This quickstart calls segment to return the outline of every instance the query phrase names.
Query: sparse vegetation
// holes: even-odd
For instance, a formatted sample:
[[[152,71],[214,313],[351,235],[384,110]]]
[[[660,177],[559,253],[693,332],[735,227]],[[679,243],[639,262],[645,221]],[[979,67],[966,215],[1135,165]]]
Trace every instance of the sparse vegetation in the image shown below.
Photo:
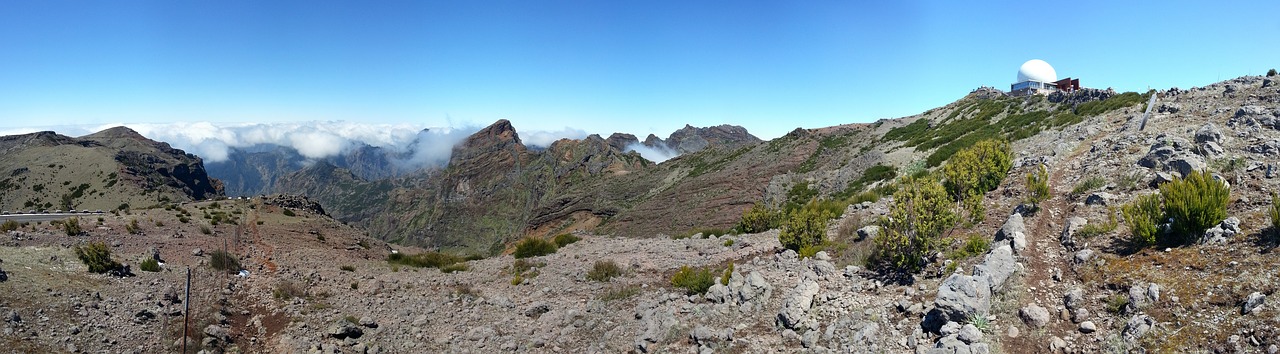
[[[1048,199],[1051,195],[1051,191],[1048,185],[1048,174],[1046,166],[1042,164],[1038,166],[1038,170],[1027,175],[1026,180],[1027,195],[1026,202],[1030,204],[1033,211],[1038,210],[1040,202]]]
[[[1092,101],[1079,104],[1076,108],[1075,114],[1082,116],[1096,116],[1110,111],[1143,103],[1144,99],[1144,95],[1133,92],[1125,92],[1101,101]]]
[[[911,273],[919,272],[927,262],[926,258],[939,250],[943,233],[955,225],[958,218],[951,209],[952,202],[943,186],[935,180],[926,177],[922,179],[908,178],[903,181],[894,196],[894,203],[891,207],[889,216],[880,219],[881,232],[874,240],[876,247],[873,259],[882,268]]]
[[[828,220],[833,217],[830,211],[811,203],[812,207],[805,207],[793,213],[785,222],[779,235],[779,240],[784,247],[799,252],[807,248],[811,249],[824,243],[827,224]]]
[[[282,210],[282,214],[286,216],[292,217],[296,216],[296,213],[289,209],[285,208]]]
[[[975,224],[985,219],[985,208],[982,202],[984,194],[998,187],[1007,174],[1012,165],[1011,154],[1008,142],[997,140],[983,140],[954,154],[943,168],[943,174],[945,178],[944,186],[953,199],[960,204],[965,212],[969,224]]]
[[[586,278],[590,280],[601,282],[608,282],[610,279],[623,275],[622,267],[610,260],[600,260],[595,262],[591,270],[587,273]]]
[[[599,297],[601,301],[606,301],[624,300],[640,294],[641,288],[636,285],[628,285],[611,289]]]
[[[674,287],[686,289],[686,295],[703,294],[715,283],[716,279],[715,271],[710,268],[695,268],[687,266],[683,266],[671,277],[671,283]]]
[[[555,243],[539,238],[533,237],[529,237],[517,242],[515,250],[513,254],[514,258],[526,258],[543,256],[557,252],[557,247]]]
[[[1159,195],[1153,194],[1138,196],[1128,203],[1121,207],[1121,211],[1125,222],[1130,229],[1131,235],[1130,242],[1135,246],[1141,247],[1154,245],[1156,241],[1157,226],[1160,221],[1161,215],[1161,203]]]
[[[237,257],[223,250],[216,250],[210,253],[210,267],[214,269],[230,273],[240,272],[241,266]]]
[[[1115,294],[1107,297],[1104,307],[1107,312],[1113,314],[1122,314],[1129,304],[1129,300],[1127,296],[1120,294]]]
[[[1266,76],[1269,77],[1273,76],[1277,76],[1277,70],[1273,68],[1267,71]]]
[[[724,270],[720,280],[721,285],[725,285],[725,286],[729,285],[730,280],[734,269],[734,264],[730,263],[728,267]]]
[[[1277,193],[1273,192],[1271,195],[1271,205],[1268,210],[1268,213],[1270,218],[1272,230],[1273,233],[1280,234],[1280,197]]]
[[[143,271],[153,272],[157,272],[161,271],[158,261],[153,258],[146,258],[139,264],[139,269]]]
[[[1127,191],[1136,190],[1144,178],[1143,174],[1139,172],[1130,172],[1130,173],[1119,176],[1116,181],[1116,185],[1119,189]]]
[[[985,254],[986,252],[990,250],[990,241],[984,236],[977,234],[970,234],[959,247],[950,254],[951,259],[964,259]]]
[[[1172,221],[1172,243],[1181,244],[1187,244],[1198,240],[1203,231],[1217,224],[1226,218],[1226,208],[1229,196],[1228,187],[1222,183],[1213,179],[1210,174],[1199,171],[1195,171],[1182,178],[1161,185],[1160,189],[1166,214]]]
[[[735,243],[736,242],[732,239],[727,239],[722,243],[724,247],[730,247],[734,245]]]
[[[458,269],[452,265],[465,262],[464,258],[452,254],[437,252],[425,252],[413,255],[408,255],[401,253],[393,253],[388,256],[387,261],[394,266],[399,265],[409,266],[419,268],[429,267],[436,268],[444,272],[449,272]]]
[[[581,238],[572,234],[564,233],[565,234],[560,234],[554,237],[553,240],[557,247],[561,248],[581,240]]]
[[[19,223],[13,220],[7,220],[2,224],[0,224],[0,232],[7,232],[16,230],[20,227]]]
[[[202,234],[207,235],[211,235],[212,231],[209,226],[203,225],[202,224],[199,228],[199,232]]]
[[[1114,207],[1108,207],[1107,212],[1107,220],[1104,222],[1087,224],[1076,232],[1076,236],[1087,239],[1113,232],[1118,226],[1118,221],[1116,217],[1116,211]]]
[[[110,249],[105,243],[97,242],[93,242],[82,246],[75,247],[74,251],[77,257],[89,268],[89,272],[94,273],[104,273],[122,268],[123,266],[111,258],[111,253]]]
[[[463,262],[447,265],[439,268],[440,271],[444,273],[450,273],[467,271],[470,269],[467,263]]]
[[[131,219],[126,225],[126,231],[131,234],[139,234],[140,232],[140,228],[136,219]]]
[[[1105,186],[1106,181],[1103,177],[1094,175],[1082,181],[1081,181],[1075,185],[1070,193],[1072,198],[1076,198]]]
[[[353,272],[355,271],[355,267],[351,265],[342,265],[344,266],[340,266],[340,270],[349,272]]]
[[[287,280],[282,280],[277,283],[272,293],[275,299],[283,301],[288,301],[297,298],[306,297],[306,288],[298,283]]]
[[[763,232],[777,228],[781,225],[782,212],[769,208],[761,203],[757,203],[745,212],[736,228],[743,233],[751,234]]]
[[[62,222],[62,227],[65,234],[69,236],[76,236],[81,234],[82,232],[78,218],[69,218]]]

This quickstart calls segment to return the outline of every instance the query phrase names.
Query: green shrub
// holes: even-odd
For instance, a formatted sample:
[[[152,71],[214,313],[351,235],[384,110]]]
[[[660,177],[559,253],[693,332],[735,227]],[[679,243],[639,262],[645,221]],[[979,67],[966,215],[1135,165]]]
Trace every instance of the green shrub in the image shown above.
[[[461,262],[462,263],[457,263],[443,266],[438,269],[444,273],[448,273],[468,271],[469,267],[467,263]]]
[[[1276,76],[1277,74],[1277,70],[1273,68],[1269,70],[1268,70],[1266,74],[1267,77]]]
[[[1116,212],[1114,207],[1108,207],[1107,212],[1107,221],[1099,223],[1089,223],[1076,232],[1076,236],[1087,239],[1112,232],[1118,227],[1118,221],[1116,217]]]
[[[1095,175],[1080,182],[1074,187],[1070,194],[1073,198],[1081,196],[1105,186],[1106,181],[1103,177]]]
[[[721,285],[728,286],[734,269],[734,264],[730,263],[728,267],[724,270],[720,280]]]
[[[572,234],[564,233],[566,234],[560,234],[554,237],[553,241],[557,246],[561,248],[565,246],[576,242],[582,239],[581,238]]]
[[[1271,221],[1272,228],[1274,233],[1280,234],[1280,196],[1273,192],[1271,196],[1272,204],[1269,209],[1269,214]]]
[[[514,258],[525,258],[543,256],[557,252],[557,247],[555,243],[539,238],[531,237],[521,240],[516,244],[516,248],[513,254]]]
[[[641,293],[641,289],[640,286],[634,285],[629,285],[611,289],[598,298],[602,301],[624,300],[635,296]]]
[[[1048,174],[1047,169],[1042,163],[1036,172],[1029,173],[1026,177],[1027,198],[1026,202],[1031,204],[1033,209],[1038,209],[1040,202],[1048,199],[1051,195],[1051,191],[1048,185]]]
[[[1125,222],[1129,227],[1132,235],[1130,241],[1136,246],[1142,247],[1154,245],[1156,241],[1157,226],[1161,218],[1161,203],[1160,196],[1155,194],[1148,194],[1137,197],[1130,202],[1121,207],[1121,211]]]
[[[302,297],[306,297],[306,288],[301,284],[286,280],[278,282],[273,290],[273,297],[278,300],[286,301],[291,300],[294,298]]]
[[[393,253],[388,255],[387,262],[393,265],[404,265],[418,268],[431,267],[439,269],[465,261],[462,257],[440,252],[425,252],[413,255],[408,255],[401,253]]]
[[[99,274],[122,268],[122,265],[112,259],[110,249],[106,244],[99,242],[95,242],[80,246],[75,247],[74,251],[76,255],[84,264],[88,266],[90,272]]]
[[[1007,174],[1012,165],[1011,154],[1008,142],[1000,140],[984,140],[976,143],[972,146],[958,151],[949,159],[943,169],[946,190],[957,201],[976,195],[982,195],[998,187]]]
[[[723,246],[728,247],[730,247],[734,245],[735,241],[732,239],[727,239],[723,242]]]
[[[1172,227],[1173,233],[1171,243],[1180,244],[1185,244],[1197,241],[1201,235],[1203,231],[1217,224],[1226,218],[1226,208],[1229,197],[1229,190],[1226,185],[1213,179],[1210,174],[1199,171],[1195,171],[1182,178],[1161,185],[1160,189],[1165,209],[1165,213],[1172,221]]]
[[[1107,297],[1104,307],[1106,311],[1112,314],[1121,314],[1126,308],[1129,304],[1129,300],[1128,297],[1120,294],[1116,294],[1111,296]]]
[[[221,250],[216,250],[210,253],[210,267],[217,270],[221,270],[230,273],[240,272],[241,268],[238,259],[233,255],[228,252]]]
[[[781,223],[782,213],[776,210],[767,207],[760,203],[756,203],[742,215],[742,217],[736,228],[743,233],[753,234],[768,231],[779,227]]]
[[[623,271],[619,265],[610,260],[601,260],[595,262],[592,268],[586,275],[587,279],[600,282],[607,282],[611,279],[622,275]]]
[[[921,271],[926,263],[926,258],[940,250],[942,233],[956,225],[957,217],[951,208],[952,202],[943,186],[935,180],[926,177],[922,179],[908,178],[903,180],[894,196],[894,202],[887,217],[882,217],[880,221],[881,231],[874,241],[876,248],[872,257],[877,264],[884,268],[913,273]]]
[[[283,209],[282,214],[286,216],[292,217],[296,216],[296,213],[291,210],[286,208],[287,209]]]
[[[1101,101],[1092,101],[1079,104],[1076,108],[1076,114],[1083,116],[1095,116],[1109,111],[1126,107],[1138,104],[1144,101],[1142,95],[1135,92],[1126,92]]]
[[[82,230],[80,226],[78,218],[69,218],[62,223],[63,230],[66,235],[71,236],[75,236],[81,234]]]
[[[821,245],[824,241],[828,221],[832,216],[829,211],[818,208],[802,208],[791,215],[785,222],[779,235],[779,240],[784,247],[798,252],[803,248]]]
[[[990,241],[981,235],[977,234],[970,234],[965,240],[959,249],[955,250],[951,255],[953,259],[964,259],[985,254],[986,252],[990,250]]]
[[[686,289],[686,295],[703,294],[715,283],[715,272],[709,268],[695,268],[687,266],[683,266],[671,277],[671,284],[675,287]]]
[[[0,224],[0,232],[7,232],[16,230],[20,227],[19,223],[13,220],[7,220],[2,224]]]
[[[353,272],[355,271],[355,267],[351,265],[342,265],[344,266],[340,266],[340,270],[349,272]]]
[[[202,225],[199,228],[199,230],[202,234],[207,235],[213,234],[212,233],[212,231],[208,226]]]
[[[161,271],[158,261],[153,258],[147,258],[142,261],[139,267],[142,271],[157,272]]]

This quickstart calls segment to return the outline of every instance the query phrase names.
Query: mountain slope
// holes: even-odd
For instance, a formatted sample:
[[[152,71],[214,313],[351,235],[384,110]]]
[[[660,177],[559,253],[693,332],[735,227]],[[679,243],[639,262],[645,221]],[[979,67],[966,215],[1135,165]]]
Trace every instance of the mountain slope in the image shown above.
[[[32,210],[77,209],[112,210],[127,204],[131,206],[145,206],[168,201],[198,200],[223,196],[220,182],[207,176],[200,158],[171,147],[166,143],[152,141],[127,128],[116,127],[79,138],[72,138],[49,132],[0,137],[0,171],[5,171],[0,183],[0,205],[6,210]]]

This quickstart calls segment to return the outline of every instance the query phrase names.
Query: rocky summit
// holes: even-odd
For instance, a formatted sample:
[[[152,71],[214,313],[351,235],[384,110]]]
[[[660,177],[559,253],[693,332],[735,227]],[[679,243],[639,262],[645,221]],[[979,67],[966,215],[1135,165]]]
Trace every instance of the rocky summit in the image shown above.
[[[5,220],[0,260],[0,352],[84,352],[475,353],[722,353],[1132,353],[1161,352],[1274,353],[1280,350],[1280,307],[1275,306],[1280,218],[1276,164],[1280,148],[1280,77],[1247,76],[1199,87],[1120,93],[1101,90],[1017,98],[993,89],[978,89],[955,102],[910,117],[795,131],[764,142],[735,127],[685,128],[665,140],[651,136],[637,143],[682,151],[681,156],[657,164],[628,149],[638,138],[620,134],[559,141],[544,148],[529,148],[509,121],[498,121],[455,146],[447,166],[387,178],[368,176],[329,160],[279,175],[274,185],[289,193],[229,198],[205,174],[200,159],[120,128],[76,139],[47,132],[0,138]],[[13,215],[13,209],[53,209],[59,204],[103,213]]]

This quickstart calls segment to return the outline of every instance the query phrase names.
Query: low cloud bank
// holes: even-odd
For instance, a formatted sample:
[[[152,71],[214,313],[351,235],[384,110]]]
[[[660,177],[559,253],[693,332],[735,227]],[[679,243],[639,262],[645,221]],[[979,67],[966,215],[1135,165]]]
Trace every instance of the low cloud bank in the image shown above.
[[[636,151],[639,154],[646,159],[659,163],[664,162],[680,155],[680,153],[672,149],[663,146],[653,147],[645,145],[641,143],[632,143],[625,147],[624,152]]]

